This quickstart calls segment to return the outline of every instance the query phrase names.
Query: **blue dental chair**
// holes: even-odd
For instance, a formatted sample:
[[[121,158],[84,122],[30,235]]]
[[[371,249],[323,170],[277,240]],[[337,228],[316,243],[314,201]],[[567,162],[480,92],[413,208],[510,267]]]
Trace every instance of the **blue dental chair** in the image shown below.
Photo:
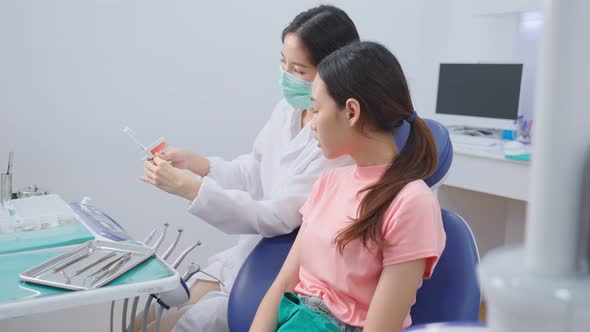
[[[446,247],[431,278],[425,281],[417,293],[416,302],[411,310],[413,324],[421,324],[445,321],[477,321],[480,302],[480,291],[478,286],[475,267],[479,260],[475,241],[469,227],[461,217],[454,213],[443,209],[442,214],[444,228],[447,235]],[[228,309],[228,320],[230,331],[235,332],[248,331],[260,302],[277,275],[299,230],[292,231],[292,233],[272,238],[262,239],[246,260],[238,274],[230,295]],[[437,146],[439,162],[435,173],[425,181],[431,188],[435,188],[441,184],[449,171],[452,162],[453,150],[447,129],[438,122],[428,119],[424,119],[432,132]],[[406,122],[394,134],[398,148],[400,151],[407,140],[409,132],[409,126]]]

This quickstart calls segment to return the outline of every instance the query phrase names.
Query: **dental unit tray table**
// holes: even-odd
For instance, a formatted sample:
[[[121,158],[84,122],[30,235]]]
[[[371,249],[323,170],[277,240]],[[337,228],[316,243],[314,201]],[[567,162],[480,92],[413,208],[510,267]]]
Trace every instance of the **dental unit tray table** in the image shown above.
[[[145,246],[111,241],[94,240],[75,247],[64,253],[29,269],[20,274],[20,279],[26,282],[73,290],[85,290],[102,287],[146,260],[156,253],[153,249]]]
[[[135,251],[136,257],[125,264],[138,264],[119,276],[117,271],[123,272],[125,266],[118,267],[90,287],[80,287],[84,290],[71,290],[50,286],[51,283],[43,284],[33,283],[20,280],[19,276],[34,267],[48,263],[59,256],[66,257],[77,248],[99,244],[104,248],[109,246],[124,250],[137,244],[114,219],[86,203],[72,203],[67,206],[77,218],[74,222],[57,227],[33,231],[8,233],[5,237],[0,236],[0,320],[10,318],[70,308],[169,291],[177,288],[180,277],[177,271],[158,257],[150,254],[151,248]],[[68,275],[74,274],[92,262],[81,259],[64,269]],[[20,201],[20,207],[31,211],[40,207],[39,203],[47,202]],[[58,203],[61,210],[66,203],[54,196],[52,203]],[[85,272],[89,273],[96,272],[100,267],[92,267]],[[78,281],[70,276],[72,285]],[[103,266],[110,261],[106,260],[99,265]],[[137,261],[146,258],[141,262]]]
[[[177,287],[180,276],[175,270],[156,256],[151,257],[104,286],[87,290],[76,291],[21,281],[18,276],[25,271],[50,260],[72,249],[59,248],[40,251],[15,253],[6,255],[0,255],[0,319],[16,317],[92,304],[168,291]]]

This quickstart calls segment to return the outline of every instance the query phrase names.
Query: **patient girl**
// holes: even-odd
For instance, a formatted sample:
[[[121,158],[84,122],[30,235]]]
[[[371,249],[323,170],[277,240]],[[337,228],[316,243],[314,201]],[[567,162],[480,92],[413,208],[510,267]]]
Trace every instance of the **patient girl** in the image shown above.
[[[444,248],[445,238],[439,205],[432,192],[423,180],[433,173],[437,164],[437,154],[431,131],[414,110],[406,80],[399,62],[385,47],[373,42],[358,42],[336,51],[321,62],[313,84],[312,97],[314,103],[312,127],[324,155],[331,159],[350,154],[356,165],[327,171],[318,179],[310,196],[300,211],[303,217],[301,229],[279,274],[259,307],[250,331],[398,331],[411,324],[410,309],[423,279],[430,276]],[[397,151],[392,132],[405,121],[411,125],[409,136],[403,150]]]

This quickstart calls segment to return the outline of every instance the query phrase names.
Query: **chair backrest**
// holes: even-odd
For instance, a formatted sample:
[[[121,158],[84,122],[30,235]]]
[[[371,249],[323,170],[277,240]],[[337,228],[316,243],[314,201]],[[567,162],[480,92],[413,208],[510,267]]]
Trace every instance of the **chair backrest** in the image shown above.
[[[479,261],[479,257],[475,240],[471,230],[463,218],[453,212],[442,209],[442,217],[444,229],[447,237],[445,248],[430,279],[424,281],[422,287],[418,290],[415,303],[411,309],[411,313],[413,324],[421,324],[437,322],[468,321],[473,322],[478,321],[478,316],[481,298],[476,273],[476,266]]]
[[[291,233],[273,238],[262,239],[243,264],[233,285],[229,300],[228,311],[228,319],[230,331],[248,331],[260,302],[277,275],[290,249],[298,231],[298,229]],[[448,130],[442,125],[434,120],[424,119],[431,130],[437,147],[439,161],[435,173],[424,181],[431,187],[439,185],[444,179],[452,163],[453,150]],[[404,124],[394,132],[397,147],[400,152],[406,142],[409,132],[409,126],[405,121]]]
[[[453,148],[447,128],[437,121],[429,119],[423,119],[430,129],[437,147],[438,157],[438,163],[436,171],[431,176],[425,180],[426,184],[435,190],[443,182],[451,166],[453,158]],[[404,121],[403,125],[398,128],[394,131],[395,142],[399,151],[401,151],[407,140],[409,133],[410,127],[408,123]]]

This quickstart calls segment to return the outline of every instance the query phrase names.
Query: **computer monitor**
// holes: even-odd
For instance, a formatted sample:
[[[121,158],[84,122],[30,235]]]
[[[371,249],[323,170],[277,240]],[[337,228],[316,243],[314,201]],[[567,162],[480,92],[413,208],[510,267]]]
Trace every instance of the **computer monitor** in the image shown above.
[[[462,126],[501,129],[509,129],[518,115],[519,102],[521,86],[522,64],[462,64],[442,63],[440,66],[435,116],[437,120],[448,126]]]

